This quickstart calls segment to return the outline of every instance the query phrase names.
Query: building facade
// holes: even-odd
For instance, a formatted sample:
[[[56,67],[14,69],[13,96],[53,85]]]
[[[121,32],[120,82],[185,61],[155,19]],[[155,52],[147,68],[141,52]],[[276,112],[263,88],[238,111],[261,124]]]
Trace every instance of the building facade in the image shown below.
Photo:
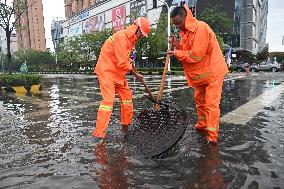
[[[44,25],[43,8],[42,1],[40,0],[35,1],[33,0],[25,0],[27,7],[28,7],[22,15],[18,21],[19,26],[17,30],[18,46],[22,49],[32,49],[44,51],[46,50],[45,30]],[[17,0],[14,0],[15,3],[17,3]]]
[[[259,51],[261,51],[264,47],[268,46],[267,41],[266,43],[267,29],[267,25],[268,9],[268,0],[262,0],[260,3],[260,14],[259,18],[260,18],[258,22],[259,22]]]
[[[131,22],[131,15],[137,13],[142,16],[146,16],[154,27],[157,23],[159,19],[163,4],[160,0],[119,0],[65,0],[65,10],[67,21],[63,23],[63,37],[71,37],[80,35],[84,33],[99,31],[103,30],[105,28],[113,28],[114,30],[118,30],[124,27]],[[216,0],[212,1],[204,0],[186,0],[186,3],[192,6],[196,6],[197,17],[205,9],[217,6],[222,10],[226,11],[231,19],[234,20],[234,27],[232,35],[222,35],[226,44],[236,49],[240,49],[255,54],[264,48],[266,45],[267,18],[268,12],[268,0]],[[182,0],[167,0],[167,4],[179,4]]]
[[[65,0],[65,11],[67,20],[63,24],[63,37],[72,37],[91,32],[101,31],[106,28],[111,28],[116,31],[121,29],[132,22],[132,17],[137,16],[145,16],[151,21],[151,25],[155,27],[159,20],[160,14],[163,8],[163,2],[156,0],[138,0],[140,1],[132,0],[88,0]],[[167,3],[171,3],[173,1],[166,1]]]
[[[268,0],[242,0],[241,3],[241,12],[243,16],[241,16],[241,30],[240,35],[241,39],[240,44],[241,47],[250,51],[254,54],[255,54],[260,51],[267,45],[266,42],[267,25],[268,5]]]
[[[63,23],[66,21],[62,18],[55,18],[52,20],[51,29],[51,34],[53,45],[55,51],[56,53],[59,49],[59,45],[63,40]]]
[[[0,54],[7,54],[7,43],[6,34],[3,28],[0,27],[0,52],[1,50]],[[11,39],[10,46],[11,52],[12,54],[18,50],[17,37],[15,33],[13,33],[12,32],[11,37],[10,41]]]
[[[197,0],[197,14],[201,12],[206,8],[217,6],[222,10],[226,11],[231,19],[234,20],[234,24],[233,35],[224,37],[224,42],[232,47],[242,49],[255,54],[263,49],[266,45],[267,18],[268,12],[268,0],[217,0],[213,1],[203,0]]]

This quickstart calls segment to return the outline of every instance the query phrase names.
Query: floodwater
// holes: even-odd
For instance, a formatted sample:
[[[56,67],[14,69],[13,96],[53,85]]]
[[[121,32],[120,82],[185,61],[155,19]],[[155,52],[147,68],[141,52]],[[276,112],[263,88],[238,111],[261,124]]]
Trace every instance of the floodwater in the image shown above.
[[[245,125],[237,125],[229,123],[221,123],[219,144],[215,146],[206,145],[203,134],[195,131],[194,126],[196,116],[192,89],[187,88],[185,78],[178,76],[169,76],[165,88],[165,97],[183,106],[189,116],[189,124],[183,137],[175,147],[158,159],[145,159],[127,148],[124,138],[124,133],[119,124],[119,106],[116,102],[108,132],[107,142],[97,144],[90,135],[95,126],[96,111],[101,98],[99,93],[98,82],[93,76],[72,75],[60,77],[55,75],[47,75],[43,85],[43,90],[39,94],[31,95],[0,94],[0,188],[144,188],[195,188],[199,189],[246,188],[252,189],[261,188],[284,188],[284,91],[269,105],[260,111]],[[238,75],[228,75],[224,83],[221,110],[222,116],[255,98],[268,90],[284,82],[283,72],[274,75],[264,74],[246,77]],[[145,92],[140,83],[129,76],[128,81],[134,92],[135,117],[144,109],[152,105],[148,100],[142,97]],[[146,80],[153,91],[157,91],[161,76],[147,76]]]

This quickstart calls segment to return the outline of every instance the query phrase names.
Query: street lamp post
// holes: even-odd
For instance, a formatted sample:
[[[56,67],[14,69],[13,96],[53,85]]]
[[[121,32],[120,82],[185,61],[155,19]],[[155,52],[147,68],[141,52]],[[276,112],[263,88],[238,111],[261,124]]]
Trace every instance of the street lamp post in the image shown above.
[[[195,10],[195,16],[197,19],[197,1],[199,0],[195,0],[195,6],[194,4]]]
[[[168,18],[168,23],[167,30],[168,38],[169,38],[171,33],[169,32],[171,32],[170,27],[171,27],[170,24],[170,17],[171,9],[177,6],[169,6],[165,1],[159,0],[157,0],[165,4],[167,8],[168,16],[167,14]],[[170,66],[170,60],[169,58],[168,71],[171,71]],[[170,45],[167,41],[168,45],[168,51],[170,49]]]
[[[2,71],[4,75],[4,67],[2,57],[2,44],[1,35],[0,37],[0,61],[2,65]]]

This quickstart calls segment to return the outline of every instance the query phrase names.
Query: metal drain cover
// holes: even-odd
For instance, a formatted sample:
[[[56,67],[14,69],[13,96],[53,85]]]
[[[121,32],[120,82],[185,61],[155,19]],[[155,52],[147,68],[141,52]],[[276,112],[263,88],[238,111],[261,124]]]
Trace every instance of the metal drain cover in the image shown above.
[[[156,111],[153,107],[149,107],[141,112],[134,121],[132,125],[129,127],[125,137],[128,146],[133,148],[134,147],[137,152],[144,157],[147,158],[155,157],[165,152],[175,145],[183,135],[185,131],[188,124],[188,116],[186,112],[182,107],[178,105],[173,103],[169,103],[167,107],[162,106],[160,111]]]

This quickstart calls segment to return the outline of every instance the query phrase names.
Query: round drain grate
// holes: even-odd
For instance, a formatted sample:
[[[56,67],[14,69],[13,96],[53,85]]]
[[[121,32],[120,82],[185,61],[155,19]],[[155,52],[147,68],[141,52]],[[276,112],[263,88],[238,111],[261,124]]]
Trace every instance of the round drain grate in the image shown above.
[[[169,107],[162,106],[160,111],[156,111],[153,107],[149,107],[140,113],[129,128],[126,134],[125,138],[128,146],[133,147],[143,156],[146,158],[155,157],[167,151],[179,141],[183,135],[185,131],[188,124],[188,116],[185,110],[180,106],[176,104],[172,103],[168,103]]]

